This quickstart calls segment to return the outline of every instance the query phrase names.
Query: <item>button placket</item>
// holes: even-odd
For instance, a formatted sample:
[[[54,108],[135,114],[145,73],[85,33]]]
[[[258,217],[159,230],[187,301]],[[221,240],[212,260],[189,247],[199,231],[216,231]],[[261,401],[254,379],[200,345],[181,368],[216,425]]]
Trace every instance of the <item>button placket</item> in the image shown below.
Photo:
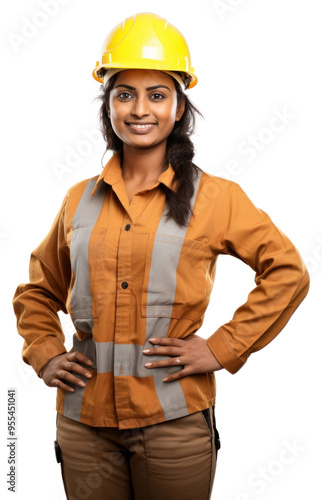
[[[128,340],[128,333],[130,329],[131,307],[132,294],[130,288],[131,285],[133,234],[131,223],[127,213],[124,217],[120,232],[117,259],[117,282],[116,307],[115,330],[115,344],[122,345],[127,344]],[[122,376],[128,372],[128,361],[126,353],[123,349],[114,349],[114,373],[115,377],[114,382],[116,395],[115,400],[116,410],[117,414],[127,407],[129,390],[127,380]]]

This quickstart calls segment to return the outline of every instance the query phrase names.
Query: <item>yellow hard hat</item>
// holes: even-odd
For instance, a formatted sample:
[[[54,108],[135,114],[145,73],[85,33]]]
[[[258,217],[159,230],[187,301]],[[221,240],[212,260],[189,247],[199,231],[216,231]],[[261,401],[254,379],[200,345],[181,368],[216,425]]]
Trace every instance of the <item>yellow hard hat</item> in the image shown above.
[[[101,83],[105,83],[99,72],[102,68],[109,69],[149,69],[182,73],[188,77],[187,89],[195,86],[197,82],[197,78],[194,73],[194,69],[191,65],[189,49],[185,39],[179,30],[172,25],[165,19],[153,13],[140,13],[127,18],[123,22],[117,25],[106,37],[103,44],[100,61],[96,61],[96,66],[92,73],[94,78]]]

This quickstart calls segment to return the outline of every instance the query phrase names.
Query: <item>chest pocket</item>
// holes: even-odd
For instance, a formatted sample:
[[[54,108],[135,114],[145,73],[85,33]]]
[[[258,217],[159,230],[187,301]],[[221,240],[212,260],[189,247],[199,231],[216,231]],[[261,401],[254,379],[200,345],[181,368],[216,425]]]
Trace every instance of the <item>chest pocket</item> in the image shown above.
[[[119,232],[118,227],[112,226],[107,226],[93,229],[86,227],[71,230],[67,237],[67,241],[70,248],[71,262],[74,275],[74,282],[70,300],[72,315],[73,319],[83,319],[90,318],[94,319],[98,317],[107,300],[108,295],[115,298],[116,288],[117,248],[117,243]]]
[[[94,262],[99,264],[102,260],[102,253],[101,251],[103,238],[106,230],[102,229],[92,231],[92,227],[82,227],[70,231],[67,238],[67,242],[70,248],[71,264],[74,275],[74,283],[70,298],[70,303],[71,311],[75,326],[86,333],[91,333],[92,321],[94,319],[93,310],[93,300],[90,283],[90,261]],[[100,266],[98,265],[95,269],[94,279],[98,280],[96,275],[100,273]]]
[[[201,241],[191,240],[182,237],[159,233],[150,235],[148,246],[142,296],[142,317],[164,317],[196,319],[202,309],[206,293],[206,275],[205,258],[207,245]]]

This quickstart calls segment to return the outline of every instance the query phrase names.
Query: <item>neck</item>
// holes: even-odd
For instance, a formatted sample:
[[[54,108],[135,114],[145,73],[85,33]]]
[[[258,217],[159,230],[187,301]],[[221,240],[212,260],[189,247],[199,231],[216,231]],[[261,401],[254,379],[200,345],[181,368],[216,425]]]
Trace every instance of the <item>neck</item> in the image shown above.
[[[153,148],[133,148],[123,144],[122,174],[124,180],[133,179],[142,182],[150,181],[155,181],[164,170],[166,159],[166,143],[163,143]]]

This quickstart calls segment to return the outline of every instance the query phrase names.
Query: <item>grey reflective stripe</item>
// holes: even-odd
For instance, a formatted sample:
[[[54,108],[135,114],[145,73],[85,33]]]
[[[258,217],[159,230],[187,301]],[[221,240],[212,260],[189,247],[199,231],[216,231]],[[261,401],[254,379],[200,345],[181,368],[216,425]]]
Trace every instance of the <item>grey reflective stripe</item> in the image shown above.
[[[160,309],[159,305],[166,304],[162,309],[169,317],[146,317],[146,345],[151,337],[166,337],[171,319],[172,305],[174,301],[176,288],[176,271],[187,227],[180,226],[172,219],[166,220],[166,211],[167,207],[165,207],[157,231],[154,243],[150,271],[147,298],[147,314],[152,310],[154,316],[156,316],[155,306]],[[161,381],[170,373],[181,368],[174,367],[172,368],[166,367],[152,370],[156,391],[163,410],[165,415],[166,420],[181,417],[189,414],[186,404],[186,400],[179,381],[178,380],[167,384]],[[199,170],[194,183],[194,194],[191,201],[191,205],[193,208],[198,188],[200,179],[202,172]],[[148,357],[152,360],[164,359],[164,355],[157,357]],[[155,282],[157,285],[155,289]]]
[[[73,315],[73,319],[75,326],[84,332],[90,334],[93,326],[89,268],[88,259],[88,245],[92,231],[102,207],[106,191],[102,182],[99,186],[93,198],[91,198],[91,194],[96,183],[95,179],[88,181],[88,182],[77,208],[72,221],[73,230],[70,250],[72,267],[75,277],[75,281],[71,296],[71,306]]]
[[[75,281],[71,297],[71,305],[73,317],[73,321],[76,327],[87,334],[91,335],[93,326],[88,255],[88,246],[90,237],[94,226],[101,210],[106,191],[105,183],[100,184],[93,198],[90,197],[96,183],[96,179],[91,179],[87,184],[77,208],[72,221],[73,230],[70,249],[72,269],[75,277]],[[64,415],[73,419],[80,421],[81,410],[82,406],[82,397],[86,386],[83,388],[76,385],[74,393],[66,392],[64,400]],[[101,355],[95,357],[96,347],[91,338],[85,339],[80,342],[74,334],[73,348],[82,352],[95,360],[95,364],[97,364],[97,359],[101,360]],[[108,362],[104,361],[103,366],[104,372]],[[89,379],[84,378],[85,385]]]
[[[166,337],[171,319],[172,307],[176,290],[176,271],[187,228],[179,226],[171,219],[166,222],[165,209],[156,234],[153,249],[148,287],[147,302],[147,316],[154,315],[146,318],[146,337],[145,346],[133,344],[116,344],[112,342],[100,343],[89,337],[80,341],[74,335],[74,349],[82,352],[92,358],[94,363],[93,368],[99,373],[114,371],[114,376],[125,376],[150,377],[152,372],[143,366],[147,360],[164,360],[164,356],[155,356],[147,358],[142,352],[144,348],[152,347],[149,341],[153,336]],[[78,311],[78,317],[74,318],[74,322],[80,330],[90,334],[92,328],[91,305],[91,297],[89,283],[88,252],[88,244],[91,233],[101,209],[105,193],[96,192],[94,198],[89,198],[95,183],[91,180],[92,186],[87,185],[74,217],[73,221],[74,231],[71,244],[72,264],[76,279],[72,297],[72,311]],[[156,392],[167,420],[184,416],[189,414],[179,380],[167,384],[162,381],[166,376],[179,370],[179,366],[152,369]],[[65,393],[64,415],[75,420],[80,420],[83,393],[85,388],[76,387],[75,393]],[[200,179],[202,172],[198,172],[194,185],[194,195],[191,201],[193,207]],[[80,263],[77,251],[82,253],[82,259]],[[84,260],[84,252],[87,248],[87,253]],[[74,237],[75,232],[80,234]],[[90,205],[95,199],[95,204]]]
[[[96,368],[98,373],[104,373],[113,371],[114,361],[114,342],[108,342],[102,343],[93,341],[95,345],[96,357]]]
[[[172,220],[166,223],[161,219],[155,238],[151,264],[151,270],[149,279],[147,305],[146,312],[147,316],[170,317],[172,312],[172,305],[176,288],[176,271],[185,234],[187,228],[179,226]],[[166,234],[161,233],[166,230]]]
[[[80,422],[80,417],[82,405],[82,399],[85,387],[75,386],[75,392],[70,392],[66,391],[64,399],[64,416]],[[77,376],[83,380],[86,385],[86,379],[77,374]]]
[[[151,347],[151,343],[147,342],[145,346],[134,344],[115,344],[114,349],[114,376],[124,376],[147,377],[151,376],[151,371],[147,369],[144,365],[148,360],[147,356],[143,354],[143,349]]]
[[[92,369],[97,370],[98,373],[104,373],[113,371],[114,361],[114,342],[99,342],[95,341],[92,337],[85,338],[80,341],[74,333],[73,340],[73,347],[74,351],[79,351],[87,356],[92,359],[93,363],[91,366]]]

